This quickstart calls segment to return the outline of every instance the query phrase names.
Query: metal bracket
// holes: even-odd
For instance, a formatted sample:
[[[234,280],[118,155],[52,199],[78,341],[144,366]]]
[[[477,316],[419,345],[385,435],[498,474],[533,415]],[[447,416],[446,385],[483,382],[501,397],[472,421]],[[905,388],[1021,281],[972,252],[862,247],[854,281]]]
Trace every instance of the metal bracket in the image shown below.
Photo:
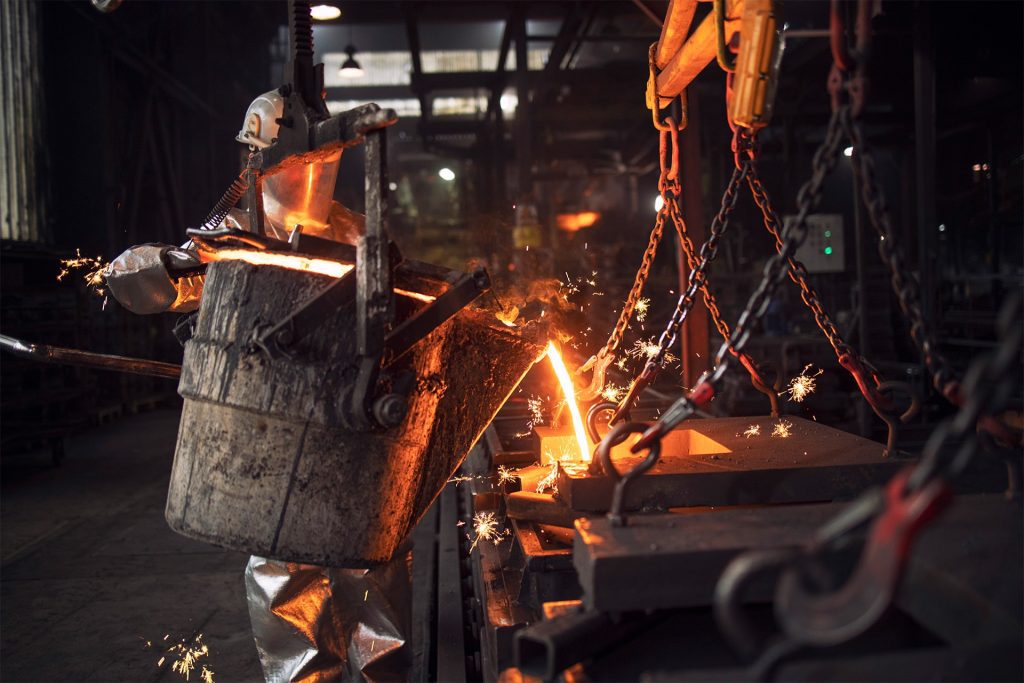
[[[394,329],[387,337],[385,343],[387,364],[391,364],[402,356],[420,341],[484,293],[490,289],[490,279],[486,269],[478,268],[471,274],[465,274],[446,292],[429,305]]]

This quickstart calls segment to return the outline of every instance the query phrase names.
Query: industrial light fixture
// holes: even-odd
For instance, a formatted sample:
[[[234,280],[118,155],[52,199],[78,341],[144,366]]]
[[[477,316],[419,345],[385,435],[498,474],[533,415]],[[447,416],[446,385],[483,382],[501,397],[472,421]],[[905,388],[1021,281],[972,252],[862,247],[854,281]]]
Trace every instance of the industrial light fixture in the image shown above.
[[[445,167],[439,170],[438,174],[443,180],[447,181],[451,181],[455,179],[455,173],[449,168]]]
[[[664,204],[664,200],[663,196],[659,194],[654,201],[654,208],[657,213],[663,208]]]
[[[341,10],[336,6],[328,4],[315,4],[310,9],[310,14],[313,20],[318,21],[330,21],[339,18],[341,15]]]
[[[854,149],[852,146],[847,146],[843,151],[844,156],[847,157],[852,157],[852,156]]]
[[[356,48],[350,43],[344,50],[348,56],[339,69],[339,75],[344,78],[358,78],[364,76],[364,71],[357,60],[355,60]]]

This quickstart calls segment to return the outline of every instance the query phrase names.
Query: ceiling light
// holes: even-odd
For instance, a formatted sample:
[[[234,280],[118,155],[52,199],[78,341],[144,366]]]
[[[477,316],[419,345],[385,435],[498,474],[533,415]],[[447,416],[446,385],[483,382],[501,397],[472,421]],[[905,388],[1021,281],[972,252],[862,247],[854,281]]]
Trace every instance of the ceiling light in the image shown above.
[[[348,56],[339,69],[339,75],[344,78],[358,78],[364,76],[364,71],[357,60],[355,60],[356,48],[350,44],[345,48],[345,52]]]
[[[438,174],[443,180],[447,181],[451,181],[455,179],[455,172],[446,167],[439,170]]]
[[[847,146],[843,151],[844,156],[847,157],[852,157],[853,151],[854,148],[851,146]]]
[[[341,11],[337,6],[326,4],[318,4],[312,6],[310,9],[310,14],[313,20],[318,21],[328,21],[336,19],[341,16]]]
[[[663,196],[659,194],[654,201],[654,208],[657,213],[663,208],[664,204],[664,200]]]

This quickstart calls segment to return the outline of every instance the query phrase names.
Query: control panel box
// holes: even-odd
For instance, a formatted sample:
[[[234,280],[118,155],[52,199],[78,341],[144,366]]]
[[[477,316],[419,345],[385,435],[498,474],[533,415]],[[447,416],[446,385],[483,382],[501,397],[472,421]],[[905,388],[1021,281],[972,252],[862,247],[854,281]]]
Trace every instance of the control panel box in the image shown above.
[[[808,272],[815,273],[841,272],[845,270],[843,219],[842,214],[812,214],[807,216],[808,234],[804,243],[796,253],[796,258],[805,265]],[[796,216],[789,215],[784,218],[787,226]]]

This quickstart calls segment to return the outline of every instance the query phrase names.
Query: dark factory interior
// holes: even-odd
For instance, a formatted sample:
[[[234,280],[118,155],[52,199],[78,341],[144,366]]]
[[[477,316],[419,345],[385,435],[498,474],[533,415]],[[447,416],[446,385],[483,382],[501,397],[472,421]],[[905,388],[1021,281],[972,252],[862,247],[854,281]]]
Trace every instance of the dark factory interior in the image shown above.
[[[948,0],[320,0],[0,0],[0,678],[4,681],[502,681],[1024,681],[1024,562],[1021,495],[1024,454],[1024,2]]]

